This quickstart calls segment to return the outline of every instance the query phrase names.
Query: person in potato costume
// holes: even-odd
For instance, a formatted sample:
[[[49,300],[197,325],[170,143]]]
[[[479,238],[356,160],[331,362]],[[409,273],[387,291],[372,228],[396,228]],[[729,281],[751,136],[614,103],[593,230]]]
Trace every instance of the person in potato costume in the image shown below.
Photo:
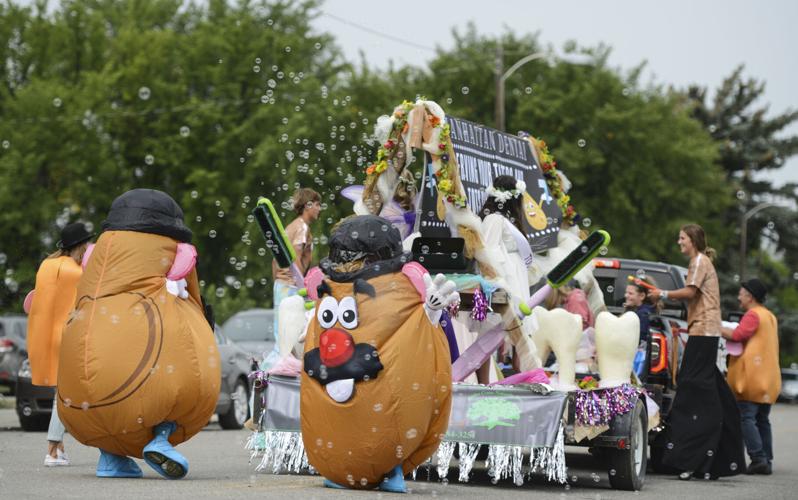
[[[433,281],[423,269],[402,253],[400,233],[386,220],[376,216],[352,216],[338,224],[329,241],[331,255],[320,263],[326,277],[311,293],[317,300],[316,313],[308,329],[300,387],[300,408],[302,436],[310,464],[326,478],[325,486],[367,489],[376,487],[389,491],[405,492],[404,476],[434,453],[447,429],[451,403],[451,365],[448,344],[439,322],[443,308],[458,298],[453,284],[440,275]]]
[[[188,461],[172,447],[189,439],[206,425],[215,409],[220,385],[220,361],[212,330],[205,317],[195,268],[196,252],[190,244],[191,232],[183,223],[183,211],[170,196],[158,190],[135,189],[118,197],[113,203],[99,240],[84,259],[85,269],[78,287],[76,306],[64,330],[58,376],[58,411],[70,433],[83,444],[99,448],[101,453],[96,473],[98,477],[142,477],[142,471],[130,457],[142,458],[162,476],[172,479],[183,478],[188,471]]]

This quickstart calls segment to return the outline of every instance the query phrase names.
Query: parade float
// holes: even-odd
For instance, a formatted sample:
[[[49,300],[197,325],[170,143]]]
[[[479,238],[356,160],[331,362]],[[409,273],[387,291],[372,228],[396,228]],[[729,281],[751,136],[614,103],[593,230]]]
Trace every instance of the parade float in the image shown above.
[[[332,236],[347,243],[330,247],[330,257],[296,283],[305,287],[301,297],[280,305],[280,312],[294,319],[279,338],[291,338],[280,351],[285,361],[268,372],[254,372],[256,429],[247,444],[259,472],[320,472],[331,486],[395,491],[396,472],[446,479],[455,457],[461,481],[468,481],[476,464],[483,462],[494,483],[509,477],[518,486],[534,474],[559,483],[567,483],[565,444],[594,448],[616,489],[640,490],[645,479],[648,431],[658,425],[657,405],[632,373],[632,363],[638,348],[639,322],[632,312],[618,318],[603,310],[603,298],[591,271],[591,259],[609,244],[609,235],[601,230],[585,236],[576,224],[580,219],[567,193],[571,184],[558,168],[544,141],[527,134],[511,135],[446,114],[436,102],[423,100],[399,104],[390,115],[379,118],[375,133],[379,146],[374,161],[365,168],[365,184],[343,193],[354,201],[355,219],[372,216],[374,223],[366,229],[340,231],[340,224]],[[527,263],[528,281],[536,291],[522,298],[512,288],[496,247],[487,245],[479,210],[489,195],[500,200],[523,197],[523,239],[535,255]],[[596,317],[595,327],[584,331],[577,314],[539,307],[551,292],[576,279]],[[262,199],[254,213],[280,266],[290,267],[292,249],[285,243],[281,223],[269,201]],[[424,311],[441,288],[457,290],[457,298],[433,316],[427,315],[422,331],[413,323],[421,350],[398,347],[409,340],[404,310]],[[338,363],[362,356],[366,366],[385,359],[383,366],[406,366],[401,376],[358,369],[341,376]],[[371,311],[365,335],[348,330],[341,311],[345,300],[352,311]],[[520,372],[506,378],[496,365],[498,351],[513,351],[520,360]],[[499,175],[510,175],[519,181],[511,194],[498,192],[491,182]],[[400,408],[426,400],[419,413],[422,421],[411,424]],[[355,291],[387,273],[391,275],[373,296]],[[381,249],[377,244],[386,234],[403,236],[402,248]],[[421,178],[413,203],[407,204],[408,180]],[[446,370],[440,369],[441,340],[448,342]],[[476,370],[488,366],[489,383],[477,383]],[[326,361],[311,353],[335,344]],[[557,355],[555,367],[542,364],[551,350]],[[327,312],[335,301],[339,316]]]

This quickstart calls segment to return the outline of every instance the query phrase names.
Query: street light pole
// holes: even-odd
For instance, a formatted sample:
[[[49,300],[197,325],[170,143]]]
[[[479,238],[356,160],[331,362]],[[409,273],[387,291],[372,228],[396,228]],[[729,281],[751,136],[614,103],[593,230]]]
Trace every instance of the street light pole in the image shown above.
[[[496,128],[504,133],[505,129],[505,83],[508,78],[523,65],[533,60],[547,58],[550,54],[541,52],[530,54],[520,59],[504,72],[503,67],[503,46],[499,44],[496,51],[495,66],[496,85],[495,114]]]
[[[740,255],[740,280],[745,280],[746,264],[747,236],[747,224],[750,218],[757,213],[765,209],[773,207],[784,207],[781,205],[770,202],[764,202],[757,205],[743,214],[741,221]]]

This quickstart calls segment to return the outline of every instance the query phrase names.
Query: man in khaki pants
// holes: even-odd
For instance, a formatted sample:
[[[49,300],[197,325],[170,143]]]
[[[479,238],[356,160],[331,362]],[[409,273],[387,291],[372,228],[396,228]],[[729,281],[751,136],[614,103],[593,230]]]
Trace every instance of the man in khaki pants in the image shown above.
[[[768,290],[761,281],[755,278],[742,283],[738,296],[740,306],[746,311],[736,329],[722,328],[723,337],[730,340],[743,343],[743,351],[741,355],[731,357],[727,380],[737,399],[741,415],[743,436],[751,462],[745,473],[768,475],[772,473],[772,435],[769,417],[771,405],[776,402],[781,386],[781,377],[779,364],[778,325],[777,319],[763,304]]]

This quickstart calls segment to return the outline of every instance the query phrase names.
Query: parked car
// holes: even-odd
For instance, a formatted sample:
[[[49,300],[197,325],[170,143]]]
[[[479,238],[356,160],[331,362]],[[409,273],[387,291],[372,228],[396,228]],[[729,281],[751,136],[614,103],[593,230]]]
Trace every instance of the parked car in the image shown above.
[[[217,325],[214,334],[220,354],[221,368],[221,381],[220,392],[215,411],[222,429],[241,429],[249,416],[249,403],[250,385],[247,377],[251,367],[251,356],[226,338]],[[21,353],[22,361],[16,377],[16,409],[21,427],[26,431],[47,431],[54,400],[55,391],[53,387],[34,386],[31,382],[31,373],[24,338]]]
[[[225,336],[259,361],[274,348],[275,340],[273,323],[274,319],[274,313],[272,309],[255,308],[237,312],[222,325],[222,330]]]
[[[252,363],[252,357],[242,349],[225,336],[221,329],[217,326],[214,333],[220,354],[222,378],[220,392],[216,410],[220,426],[224,429],[241,429],[249,416],[249,405],[250,385],[248,377]]]
[[[0,384],[9,387],[10,393],[14,395],[17,374],[21,366],[23,357],[21,353],[24,349],[27,327],[27,318],[23,315],[7,315],[0,317]]]
[[[798,366],[793,365],[791,368],[781,368],[782,388],[778,400],[793,403],[798,403]]]

